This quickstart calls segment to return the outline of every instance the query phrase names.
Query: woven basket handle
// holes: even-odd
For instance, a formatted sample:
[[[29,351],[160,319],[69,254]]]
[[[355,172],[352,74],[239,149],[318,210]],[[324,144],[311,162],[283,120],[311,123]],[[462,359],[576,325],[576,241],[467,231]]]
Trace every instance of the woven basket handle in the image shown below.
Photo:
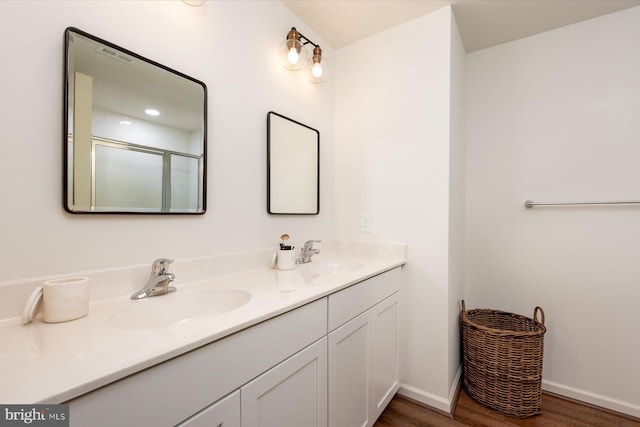
[[[536,308],[535,306],[533,318],[535,322],[541,323],[544,327],[545,321],[545,317],[543,309],[541,307],[537,306]],[[542,321],[538,320],[537,315],[539,311],[541,316],[541,320]]]
[[[466,312],[466,309],[464,300],[461,300],[461,308],[462,312]]]

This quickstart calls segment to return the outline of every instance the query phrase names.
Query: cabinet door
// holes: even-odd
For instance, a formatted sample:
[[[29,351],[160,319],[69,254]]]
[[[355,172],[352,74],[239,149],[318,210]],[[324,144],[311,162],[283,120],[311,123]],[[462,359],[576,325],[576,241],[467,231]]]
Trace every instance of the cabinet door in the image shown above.
[[[175,427],[240,427],[240,391],[238,390],[208,407],[199,413],[191,417]]]
[[[241,403],[242,425],[246,427],[327,427],[327,341],[325,337],[287,359],[241,388]]]
[[[398,329],[398,292],[374,307],[370,311],[371,332],[370,367],[370,389],[372,396],[372,412],[370,416],[373,421],[377,419],[399,388],[399,355],[398,348],[399,344]]]
[[[369,361],[370,331],[369,312],[365,312],[329,334],[328,350],[329,358],[329,426],[334,427],[360,427],[369,425],[369,409],[370,405],[369,382]]]

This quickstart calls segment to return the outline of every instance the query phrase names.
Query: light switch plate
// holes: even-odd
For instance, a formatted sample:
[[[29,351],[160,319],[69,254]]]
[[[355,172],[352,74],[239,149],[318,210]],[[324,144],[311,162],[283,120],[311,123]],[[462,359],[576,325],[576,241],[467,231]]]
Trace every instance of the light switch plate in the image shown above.
[[[361,230],[362,232],[371,233],[372,229],[372,222],[371,215],[366,213],[362,215],[361,220]]]

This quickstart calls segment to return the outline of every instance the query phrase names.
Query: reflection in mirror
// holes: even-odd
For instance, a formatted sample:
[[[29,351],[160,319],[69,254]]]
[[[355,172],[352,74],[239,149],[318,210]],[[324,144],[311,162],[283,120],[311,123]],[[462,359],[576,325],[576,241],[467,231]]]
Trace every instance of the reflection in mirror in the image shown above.
[[[267,209],[270,214],[304,214],[313,215],[319,213],[319,131],[289,118],[270,111],[267,116],[267,173],[268,177],[267,194]]]
[[[68,27],[65,34],[64,165],[64,207],[70,213],[183,213],[202,214],[206,208],[206,140],[207,130],[206,113],[207,91],[204,83],[77,29]]]

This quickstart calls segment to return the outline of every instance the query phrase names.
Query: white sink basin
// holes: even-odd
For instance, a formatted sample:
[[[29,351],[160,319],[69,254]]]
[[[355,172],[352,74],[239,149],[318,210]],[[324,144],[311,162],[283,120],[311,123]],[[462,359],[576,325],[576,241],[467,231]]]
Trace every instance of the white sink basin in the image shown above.
[[[179,290],[168,294],[137,300],[131,300],[129,307],[113,314],[107,319],[107,323],[113,327],[127,329],[149,329],[162,328],[189,321],[193,319],[218,316],[240,307],[248,302],[251,298],[251,294],[241,290],[225,290],[213,289],[211,290],[189,291]]]
[[[315,271],[319,273],[338,273],[349,272],[357,270],[363,267],[362,263],[353,262],[351,261],[331,260],[321,261],[313,261],[309,264],[310,266],[310,270]]]

